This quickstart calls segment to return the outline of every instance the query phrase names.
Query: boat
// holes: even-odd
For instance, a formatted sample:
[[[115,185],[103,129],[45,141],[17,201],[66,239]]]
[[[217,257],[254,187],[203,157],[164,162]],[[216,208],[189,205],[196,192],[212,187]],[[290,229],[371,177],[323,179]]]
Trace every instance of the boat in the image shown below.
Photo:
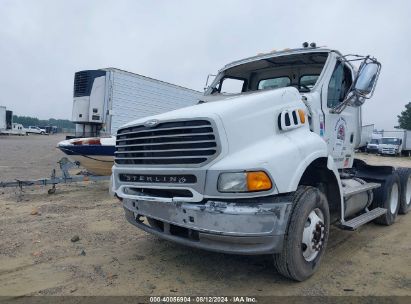
[[[111,175],[111,169],[114,163],[115,141],[116,143],[115,137],[108,137],[76,138],[62,141],[58,143],[57,148],[67,155],[72,161],[77,162],[89,172],[94,175],[107,176]]]

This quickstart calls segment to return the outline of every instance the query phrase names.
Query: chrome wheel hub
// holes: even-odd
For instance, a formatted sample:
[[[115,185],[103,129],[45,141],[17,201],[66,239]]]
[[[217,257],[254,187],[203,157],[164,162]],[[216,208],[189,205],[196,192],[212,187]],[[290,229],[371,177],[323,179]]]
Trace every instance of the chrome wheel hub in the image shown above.
[[[304,226],[302,241],[302,252],[304,259],[308,262],[313,261],[318,255],[324,244],[325,231],[324,218],[322,211],[317,208],[310,212]]]

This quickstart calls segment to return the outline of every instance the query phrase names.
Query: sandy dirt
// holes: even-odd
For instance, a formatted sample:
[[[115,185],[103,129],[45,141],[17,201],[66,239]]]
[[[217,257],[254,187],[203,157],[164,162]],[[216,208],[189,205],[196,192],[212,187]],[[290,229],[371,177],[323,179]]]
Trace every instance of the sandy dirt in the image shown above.
[[[411,295],[411,215],[399,216],[396,223],[389,227],[368,224],[354,232],[342,231],[333,227],[325,257],[319,271],[310,279],[301,283],[295,283],[285,279],[276,273],[270,256],[239,256],[214,253],[188,248],[165,241],[139,230],[126,222],[121,204],[108,196],[108,182],[58,185],[55,195],[48,195],[46,187],[26,188],[21,198],[17,189],[0,189],[0,295],[14,296],[27,295],[254,295]],[[47,176],[62,154],[53,147],[63,136],[0,137],[0,181],[16,178],[34,178]],[[370,156],[362,154],[360,158],[379,163],[411,167],[411,159]],[[80,237],[77,242],[70,241],[75,236]]]

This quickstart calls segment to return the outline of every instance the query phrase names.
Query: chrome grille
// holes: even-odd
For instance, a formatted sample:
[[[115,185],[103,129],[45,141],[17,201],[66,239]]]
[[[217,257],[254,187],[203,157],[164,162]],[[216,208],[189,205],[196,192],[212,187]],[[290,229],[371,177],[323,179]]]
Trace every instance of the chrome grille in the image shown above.
[[[218,146],[213,127],[210,121],[204,120],[190,120],[186,121],[179,121],[163,122],[153,127],[149,127],[142,125],[134,126],[121,129],[117,132],[116,144],[115,161],[118,164],[149,165],[194,165],[203,164],[209,161],[217,155],[218,151]]]

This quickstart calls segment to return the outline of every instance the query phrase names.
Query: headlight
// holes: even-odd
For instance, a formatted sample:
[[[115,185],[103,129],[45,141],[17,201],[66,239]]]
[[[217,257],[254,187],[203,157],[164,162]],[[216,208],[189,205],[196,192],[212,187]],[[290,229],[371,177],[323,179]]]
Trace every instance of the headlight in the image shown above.
[[[223,192],[247,192],[264,191],[272,189],[272,183],[269,177],[265,172],[261,171],[254,171],[250,172],[224,173],[219,175],[218,184],[218,191]]]
[[[223,192],[246,192],[247,190],[247,177],[245,172],[241,173],[224,173],[220,174],[218,181],[218,191]]]

